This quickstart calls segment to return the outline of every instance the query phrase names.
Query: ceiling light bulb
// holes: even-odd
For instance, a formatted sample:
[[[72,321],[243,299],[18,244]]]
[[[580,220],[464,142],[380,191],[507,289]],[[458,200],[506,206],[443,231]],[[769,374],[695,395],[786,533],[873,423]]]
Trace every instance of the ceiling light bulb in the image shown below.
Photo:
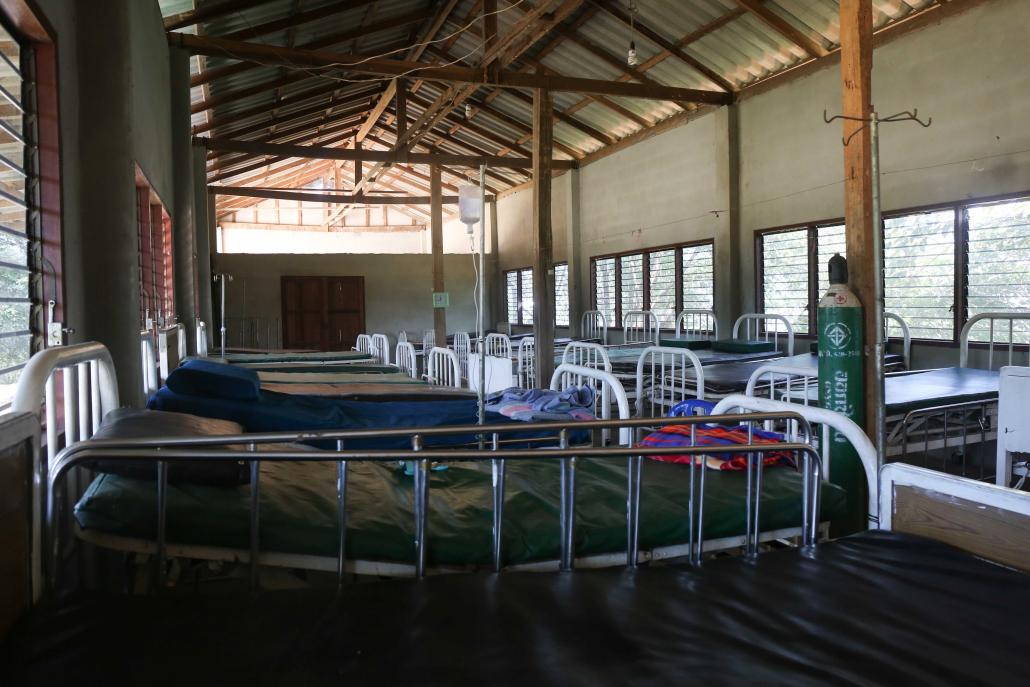
[[[631,67],[636,67],[639,63],[639,59],[635,47],[635,43],[631,41],[627,56],[627,64]]]
[[[465,115],[466,119],[471,119],[472,117],[472,107],[471,105],[466,103],[465,108]]]

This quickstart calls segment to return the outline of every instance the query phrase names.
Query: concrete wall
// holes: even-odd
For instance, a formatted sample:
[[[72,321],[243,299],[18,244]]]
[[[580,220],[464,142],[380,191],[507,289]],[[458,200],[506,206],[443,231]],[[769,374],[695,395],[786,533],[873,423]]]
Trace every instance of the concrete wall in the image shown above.
[[[227,309],[229,317],[281,318],[280,276],[363,276],[365,285],[366,330],[370,333],[386,333],[394,337],[398,331],[419,332],[433,327],[432,292],[432,258],[424,255],[299,255],[295,254],[263,255],[218,254],[214,259],[214,271],[232,274],[234,279],[230,284]],[[447,311],[447,332],[475,330],[475,310],[472,294],[475,281],[472,255],[446,255],[444,262],[446,290],[450,293],[451,306]]]
[[[75,330],[69,341],[99,340],[109,347],[116,363],[123,403],[134,403],[142,398],[138,356],[138,267],[135,186],[135,164],[139,164],[174,217],[169,62],[157,0],[94,0],[88,3],[74,3],[63,0],[38,0],[37,5],[56,36],[58,63],[61,152],[62,222],[67,326]]]

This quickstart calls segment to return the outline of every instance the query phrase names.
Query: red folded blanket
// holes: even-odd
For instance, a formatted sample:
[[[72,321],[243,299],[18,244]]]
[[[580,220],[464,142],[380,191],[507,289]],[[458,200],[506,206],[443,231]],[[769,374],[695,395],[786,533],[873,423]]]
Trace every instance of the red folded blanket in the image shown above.
[[[717,425],[697,425],[695,431],[695,445],[703,446],[724,447],[748,444],[748,428],[743,425],[728,427]],[[691,445],[691,425],[669,425],[644,437],[638,445],[642,447],[685,447]],[[744,470],[747,466],[747,454],[724,451],[703,456],[706,467],[717,470]],[[767,467],[782,465],[795,466],[792,452],[775,450],[764,453],[763,465]],[[782,435],[755,429],[751,440],[751,444],[772,445],[783,442]],[[693,460],[700,466],[702,456],[680,455],[670,454],[657,456],[647,456],[652,460],[677,463],[689,463]]]

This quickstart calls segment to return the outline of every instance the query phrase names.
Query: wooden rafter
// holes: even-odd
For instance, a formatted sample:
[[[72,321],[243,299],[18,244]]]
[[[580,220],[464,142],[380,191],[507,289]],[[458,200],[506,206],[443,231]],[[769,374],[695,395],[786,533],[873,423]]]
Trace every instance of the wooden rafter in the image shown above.
[[[226,0],[222,2],[208,3],[201,7],[167,17],[162,21],[166,32],[184,28],[253,7],[271,2],[273,0]]]
[[[760,19],[769,26],[806,52],[811,57],[822,57],[830,53],[821,43],[813,39],[785,19],[776,14],[761,0],[737,0],[737,3]]]

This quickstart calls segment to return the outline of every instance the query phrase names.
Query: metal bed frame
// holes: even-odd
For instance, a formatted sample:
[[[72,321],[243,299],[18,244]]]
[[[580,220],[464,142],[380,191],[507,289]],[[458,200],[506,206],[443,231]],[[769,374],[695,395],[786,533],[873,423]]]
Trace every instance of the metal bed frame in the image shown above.
[[[624,343],[652,343],[657,346],[660,338],[660,326],[657,318],[652,311],[639,310],[626,312],[623,317]]]
[[[471,348],[470,338],[468,332],[455,332],[452,348],[458,356],[460,367],[460,371],[462,379],[468,379],[468,359]]]
[[[765,313],[747,313],[742,315],[735,321],[732,331],[732,338],[737,339],[740,333],[741,325],[744,326],[745,337],[749,339],[759,339],[767,341],[772,340],[778,351],[780,347],[779,338],[781,333],[780,324],[784,325],[782,332],[787,338],[787,356],[794,356],[794,330],[788,319],[781,315]]]
[[[140,350],[142,374],[142,387],[143,397],[147,398],[158,391],[161,385],[161,379],[159,374],[156,349],[153,332],[149,330],[142,330],[140,334]]]
[[[907,323],[901,316],[894,313],[885,311],[883,314],[884,318],[884,338],[885,344],[890,342],[890,330],[892,324],[896,324],[902,333],[902,352],[904,368],[907,370],[911,369],[911,330]]]
[[[483,353],[485,351],[486,356],[500,357],[512,359],[512,348],[511,341],[508,335],[499,333],[490,333],[486,335],[484,342],[480,342],[479,348],[479,352]]]
[[[391,365],[389,340],[386,334],[373,334],[371,337],[371,352],[377,362],[384,365]]]
[[[370,355],[374,355],[374,348],[372,336],[368,334],[362,333],[357,336],[355,345],[352,349]]]
[[[707,309],[684,309],[677,314],[675,324],[675,334],[677,338],[683,335],[702,337],[711,340],[718,340],[718,321],[714,311]]]
[[[603,345],[607,344],[608,323],[604,314],[597,310],[589,310],[584,312],[581,318],[581,337],[588,339],[599,339]]]
[[[439,347],[434,347],[426,358],[426,379],[431,384],[448,387],[461,388],[462,379],[460,365],[457,355],[453,350]]]
[[[652,417],[693,396],[698,399],[704,399],[704,374],[702,364],[694,352],[687,349],[670,347],[652,346],[644,350],[637,363],[635,398],[635,417],[644,417],[645,404],[650,407]],[[686,371],[693,368],[694,378],[689,378]],[[649,368],[649,374],[644,374]]]
[[[517,355],[517,377],[519,386],[523,388],[533,388],[536,384],[535,359],[535,338],[530,336],[520,339]]]
[[[197,320],[196,331],[196,351],[198,356],[203,357],[208,357],[209,353],[207,330],[206,323],[201,320]]]
[[[399,341],[396,347],[395,356],[398,369],[414,379],[418,379],[418,371],[416,354],[413,345],[406,341]]]
[[[1030,312],[986,312],[972,316],[965,324],[960,333],[960,352],[959,367],[969,367],[969,346],[970,336],[974,328],[982,322],[986,322],[988,326],[988,339],[986,343],[988,349],[987,370],[994,369],[994,352],[996,344],[1003,344],[1007,349],[1008,354],[1006,365],[1014,366],[1014,357],[1017,348],[1027,348],[1027,362],[1030,364],[1030,332],[1028,332],[1028,340],[1024,343],[1017,343],[1015,339],[1017,334],[1015,323],[1019,321],[1030,321]],[[1008,322],[1007,335],[1008,341],[995,341],[996,328],[994,324],[999,321]]]

